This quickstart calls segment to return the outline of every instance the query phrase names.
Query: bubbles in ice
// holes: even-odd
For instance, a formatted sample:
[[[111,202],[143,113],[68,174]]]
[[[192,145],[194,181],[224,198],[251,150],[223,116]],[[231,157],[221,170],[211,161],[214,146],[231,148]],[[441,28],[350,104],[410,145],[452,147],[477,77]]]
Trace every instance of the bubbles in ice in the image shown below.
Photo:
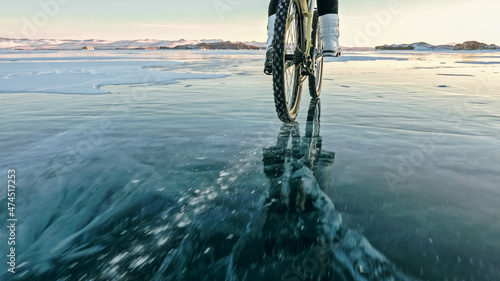
[[[112,278],[116,276],[118,273],[119,266],[114,266],[110,268],[107,268],[103,273],[104,276]]]
[[[161,226],[151,230],[146,234],[150,235],[156,235],[168,229],[170,227],[167,225],[163,225],[165,226]]]
[[[191,224],[191,221],[188,216],[184,213],[180,213],[176,215],[175,220],[177,223],[177,227],[182,228],[187,226],[187,225]]]
[[[169,239],[169,237],[165,237],[160,239],[159,239],[157,243],[158,246],[163,246]]]
[[[144,248],[145,249],[143,245],[140,245],[136,247],[132,250],[133,255],[134,254],[138,254],[144,252]]]
[[[135,268],[143,266],[146,261],[148,260],[149,256],[143,256],[145,257],[141,257],[135,260],[134,261],[130,266],[130,268]]]
[[[129,255],[129,252],[124,252],[126,253],[122,253],[112,259],[109,263],[112,265],[114,265],[118,263],[119,262],[128,255]]]

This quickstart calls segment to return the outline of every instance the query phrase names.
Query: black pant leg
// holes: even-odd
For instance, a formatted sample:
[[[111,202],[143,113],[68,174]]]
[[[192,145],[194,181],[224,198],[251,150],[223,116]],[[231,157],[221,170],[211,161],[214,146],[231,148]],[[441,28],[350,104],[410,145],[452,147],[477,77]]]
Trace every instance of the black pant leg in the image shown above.
[[[328,14],[338,14],[338,0],[317,0],[318,10],[319,17],[320,16]]]
[[[276,14],[277,10],[278,1],[280,0],[271,0],[269,6],[268,12],[268,16],[270,16]]]

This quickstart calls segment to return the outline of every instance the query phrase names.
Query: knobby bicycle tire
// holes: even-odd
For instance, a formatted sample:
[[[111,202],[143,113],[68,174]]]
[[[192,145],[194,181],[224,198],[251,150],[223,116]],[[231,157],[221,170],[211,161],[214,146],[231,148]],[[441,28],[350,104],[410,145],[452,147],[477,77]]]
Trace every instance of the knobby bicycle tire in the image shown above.
[[[287,23],[290,9],[295,9],[296,25],[290,24],[289,29],[295,28],[296,36],[296,47],[301,48],[302,41],[302,18],[299,3],[295,0],[280,1],[277,9],[273,47],[274,51],[273,58],[273,82],[274,98],[276,110],[279,119],[284,122],[293,122],[298,114],[300,103],[302,89],[301,80],[301,65],[294,65],[293,76],[287,82],[287,70],[293,66],[287,67],[285,58],[286,52],[286,48],[285,44],[287,40]],[[287,103],[287,90],[289,93],[289,100]]]

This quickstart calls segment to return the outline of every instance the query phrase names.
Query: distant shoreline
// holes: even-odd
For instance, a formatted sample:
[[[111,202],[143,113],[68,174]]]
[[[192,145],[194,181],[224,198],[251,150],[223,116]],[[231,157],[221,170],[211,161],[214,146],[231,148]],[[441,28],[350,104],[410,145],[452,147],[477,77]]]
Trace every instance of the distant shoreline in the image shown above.
[[[466,41],[466,42],[455,44],[437,45],[432,45],[425,42],[420,42],[409,44],[396,44],[376,46],[374,50],[413,50],[417,51],[434,50],[464,51],[487,50],[500,50],[499,46],[492,44],[488,44],[476,41]]]
[[[147,50],[151,51],[158,50],[243,50],[247,51],[252,50],[266,50],[266,42],[247,41],[245,42],[234,42],[217,39],[188,40],[182,39],[173,41],[148,39],[138,40],[126,40],[114,41],[90,39],[84,40],[60,39],[22,39],[4,38],[0,37],[0,51],[4,50],[17,51],[57,51],[84,50],[91,51],[130,50],[128,51],[137,50],[142,51]],[[372,47],[341,47],[346,51],[371,51],[375,50],[380,51],[479,51],[483,50],[498,51],[500,47],[496,45],[483,43],[476,41],[468,41],[458,44],[433,45],[425,42],[420,42],[408,44],[389,44]]]

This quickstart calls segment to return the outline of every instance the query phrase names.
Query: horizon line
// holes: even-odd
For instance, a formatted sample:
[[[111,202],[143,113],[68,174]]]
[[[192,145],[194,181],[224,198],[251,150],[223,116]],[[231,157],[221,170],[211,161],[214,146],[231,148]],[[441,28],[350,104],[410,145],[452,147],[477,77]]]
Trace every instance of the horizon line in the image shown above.
[[[212,40],[216,40],[226,42],[254,42],[263,44],[267,42],[264,41],[250,40],[232,40],[217,38],[188,39],[184,38],[176,39],[165,39],[147,38],[125,39],[120,39],[116,40],[110,39],[86,38],[87,39],[64,38],[28,38],[26,37],[22,38],[6,37],[0,36],[0,39],[15,40],[58,40],[65,41],[63,40],[74,41],[87,41],[91,40],[104,41],[116,42],[121,41],[138,41],[142,40],[161,41],[195,41]],[[346,45],[341,47],[354,48],[368,48],[387,45],[408,45],[420,43],[424,43],[429,44],[434,46],[451,45],[461,44],[465,42],[469,42],[473,41],[490,45],[497,45],[494,43],[487,43],[476,40],[468,40],[461,42],[452,42],[435,44],[424,41],[417,41],[410,43],[385,43],[380,45],[360,46],[350,46]]]

